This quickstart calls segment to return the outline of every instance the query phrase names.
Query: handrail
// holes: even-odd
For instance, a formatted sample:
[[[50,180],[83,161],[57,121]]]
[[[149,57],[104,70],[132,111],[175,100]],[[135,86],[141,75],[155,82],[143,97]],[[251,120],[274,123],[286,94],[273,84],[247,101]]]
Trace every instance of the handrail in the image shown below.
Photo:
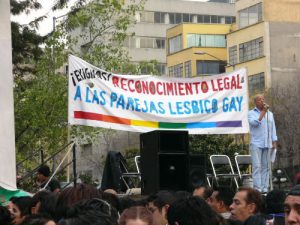
[[[41,164],[41,165],[39,165],[33,169],[31,170],[20,178],[19,178],[18,182],[20,183],[26,179],[34,174],[38,169],[42,164],[45,164],[56,156],[64,150],[70,145],[75,142],[71,141],[70,142],[61,148],[56,152],[50,156],[45,160],[44,159],[42,163]],[[34,154],[30,155],[33,156],[33,155]],[[30,158],[26,157],[28,158],[27,160]],[[23,161],[22,164],[24,161],[23,159]]]
[[[42,151],[44,150],[41,148],[40,148],[34,152],[30,155],[21,161],[17,163],[16,167],[18,167],[26,161],[34,156],[35,156]]]
[[[60,163],[55,170],[48,180],[47,182],[42,189],[42,190],[46,189],[49,184],[60,168],[62,164],[66,159],[68,155],[71,151],[71,149],[72,151],[75,144],[76,143],[72,142],[72,145],[68,150],[63,158]],[[74,186],[76,185],[76,181],[74,181]]]
[[[62,148],[55,153],[53,154],[45,160],[44,159],[44,164],[49,161],[56,156],[61,152],[67,148],[67,147],[73,143],[73,141],[71,141]]]

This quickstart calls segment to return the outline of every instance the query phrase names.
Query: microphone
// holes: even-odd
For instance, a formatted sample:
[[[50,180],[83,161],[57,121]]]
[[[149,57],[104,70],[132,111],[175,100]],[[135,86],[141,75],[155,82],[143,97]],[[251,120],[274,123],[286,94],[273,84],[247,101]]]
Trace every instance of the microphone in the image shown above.
[[[271,107],[266,103],[264,103],[264,108],[266,108],[267,110]]]

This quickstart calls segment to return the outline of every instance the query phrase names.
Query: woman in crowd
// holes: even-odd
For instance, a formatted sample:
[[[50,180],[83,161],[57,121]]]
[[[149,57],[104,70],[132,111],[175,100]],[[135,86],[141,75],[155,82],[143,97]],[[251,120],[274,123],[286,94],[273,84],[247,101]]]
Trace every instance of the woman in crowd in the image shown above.
[[[118,214],[114,207],[113,207],[105,201],[101,199],[95,198],[93,199],[80,201],[68,210],[66,216],[59,221],[57,225],[117,225],[117,220]]]
[[[119,221],[119,225],[152,225],[153,223],[152,214],[147,208],[140,206],[137,206],[129,208],[125,210],[124,210],[120,217]]]
[[[47,215],[43,214],[31,214],[33,215],[28,215],[21,224],[22,225],[56,225],[56,224],[52,218]]]
[[[225,220],[219,215],[207,204],[205,200],[199,197],[193,196],[195,197],[191,197],[183,199],[179,199],[172,204],[169,208],[167,214],[168,224],[171,225],[208,225],[223,225],[227,224]]]
[[[12,197],[8,205],[8,209],[10,212],[12,220],[12,224],[14,225],[18,225],[22,223],[26,216],[30,214],[31,201],[31,197]]]
[[[56,202],[56,221],[58,221],[61,219],[66,217],[68,209],[75,205],[77,203],[84,200],[89,200],[95,198],[101,198],[100,194],[96,188],[90,185],[82,184],[77,184],[76,187],[70,187],[65,189],[60,193]]]

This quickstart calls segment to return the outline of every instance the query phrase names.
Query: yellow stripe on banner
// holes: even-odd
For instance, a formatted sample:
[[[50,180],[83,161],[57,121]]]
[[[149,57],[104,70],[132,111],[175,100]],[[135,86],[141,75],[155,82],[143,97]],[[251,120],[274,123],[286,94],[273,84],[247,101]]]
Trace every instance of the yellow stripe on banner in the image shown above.
[[[149,127],[158,128],[159,124],[158,126],[158,122],[145,121],[137,120],[131,120],[131,125],[134,126],[138,126]]]

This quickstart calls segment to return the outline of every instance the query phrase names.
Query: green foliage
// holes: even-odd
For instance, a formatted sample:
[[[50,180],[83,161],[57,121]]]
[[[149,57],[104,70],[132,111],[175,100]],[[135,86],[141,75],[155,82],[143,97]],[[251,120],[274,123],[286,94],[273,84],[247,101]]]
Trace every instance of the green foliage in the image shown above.
[[[217,154],[223,154],[228,155],[232,160],[233,158],[235,153],[244,154],[248,154],[246,147],[243,143],[244,142],[236,139],[240,139],[240,136],[236,135],[227,135],[223,134],[221,135],[190,135],[189,138],[190,152],[193,154],[203,154],[207,156],[206,158],[207,160],[206,165],[210,165],[209,158],[210,155]],[[209,166],[207,167],[210,168]]]
[[[10,0],[11,13],[14,15],[17,15],[23,12],[29,13],[30,10],[35,9],[39,9],[41,8],[41,4],[36,0],[25,0],[21,1],[15,0]]]
[[[82,182],[82,183],[86,184],[90,184],[90,185],[94,184],[92,177],[90,174],[80,174],[79,177]]]
[[[57,34],[53,34],[53,36],[46,41],[46,45],[43,54],[37,63],[35,73],[24,77],[20,76],[15,78],[15,86],[14,90],[15,102],[15,109],[16,143],[17,153],[22,156],[27,155],[40,148],[44,148],[46,156],[56,151],[67,142],[67,77],[55,72],[55,68],[59,68],[66,60],[67,55],[64,42],[55,41]],[[57,56],[54,60],[52,52],[55,51]]]
[[[132,172],[136,172],[136,168],[134,158],[136,157],[134,156],[140,155],[140,150],[135,148],[129,148],[131,149],[126,149],[124,155],[124,159],[125,157],[128,167],[129,171]]]
[[[225,155],[233,156],[235,152],[239,153],[240,154],[244,153],[246,151],[244,145],[240,143],[240,144],[235,143],[233,135],[226,135],[222,134],[224,135],[190,135],[190,151],[193,153],[197,153],[210,155],[215,154],[227,154]]]
[[[94,1],[84,5],[84,1],[78,1],[63,24],[56,27],[55,31],[45,37],[39,36],[36,32],[36,26],[21,26],[14,22],[12,27],[13,47],[13,53],[15,81],[14,95],[15,99],[15,122],[17,159],[21,160],[38,149],[43,148],[46,157],[57,151],[62,146],[66,144],[68,138],[67,105],[68,80],[65,75],[59,72],[67,62],[67,56],[71,53],[80,57],[95,65],[110,71],[121,71],[129,61],[127,53],[122,46],[127,35],[127,30],[134,22],[133,18],[137,10],[142,10],[144,0],[138,1],[131,1],[131,5],[125,5],[123,1],[112,0]],[[109,147],[116,131],[108,129],[74,126],[70,132],[70,137],[78,143],[91,143],[101,134]],[[39,7],[37,1],[29,0],[17,6],[17,1],[13,1],[12,8],[14,14],[25,10]],[[128,73],[149,66],[145,61],[142,66],[128,66]],[[56,3],[58,8],[64,5],[64,0]],[[40,43],[44,43],[44,49],[40,48]],[[155,68],[153,60],[150,67]],[[30,169],[35,166],[29,165]]]
[[[69,35],[71,45],[72,53],[82,58],[92,64],[108,71],[114,71],[130,73],[137,72],[139,67],[129,63],[128,52],[122,47],[127,34],[128,29],[134,22],[134,16],[137,10],[142,10],[143,6],[144,0],[138,1],[133,1],[128,5],[123,3],[123,1],[113,0],[109,0],[101,1],[97,0],[89,3],[82,7],[75,6],[69,16],[62,28],[66,30]],[[72,127],[71,136],[76,142],[81,144],[86,143],[91,143],[100,135],[104,136],[107,143],[111,142],[108,137],[112,137],[114,135],[115,131],[100,128],[77,126],[76,127]],[[126,71],[122,69],[126,67]]]
[[[122,46],[127,35],[128,29],[133,22],[134,24],[134,16],[137,11],[143,9],[144,0],[138,1],[131,1],[131,4],[126,4],[122,1],[116,0],[106,0],[104,1],[96,0],[89,3],[84,7],[75,10],[70,15],[66,24],[66,28],[71,34],[72,39],[75,41],[76,45],[80,45],[80,49],[75,50],[74,54],[101,68],[111,71],[121,71],[119,67],[129,61],[127,53]]]

